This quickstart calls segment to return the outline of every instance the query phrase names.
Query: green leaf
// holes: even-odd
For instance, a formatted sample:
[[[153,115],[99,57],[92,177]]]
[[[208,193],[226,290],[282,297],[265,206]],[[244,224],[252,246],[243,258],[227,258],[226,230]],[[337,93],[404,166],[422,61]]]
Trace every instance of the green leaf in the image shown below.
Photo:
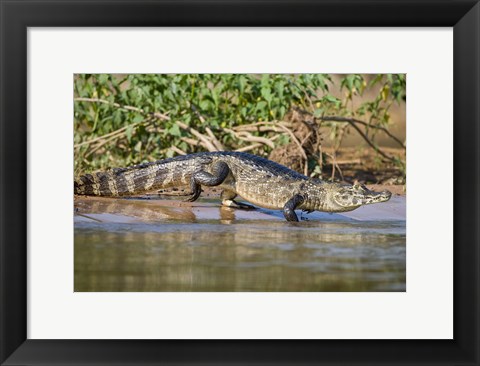
[[[99,82],[100,84],[104,84],[108,81],[109,77],[109,75],[107,74],[100,74],[98,77]]]
[[[262,97],[270,104],[271,100],[272,100],[272,96],[271,91],[269,87],[262,87],[261,92]]]
[[[259,111],[264,112],[264,111],[267,106],[267,102],[263,101],[260,101],[256,104],[255,111]]]
[[[240,111],[240,114],[244,117],[246,117],[247,113],[247,109],[246,107],[242,107]]]
[[[245,91],[246,86],[247,82],[247,80],[245,76],[241,74],[238,80],[239,84],[239,88],[240,94],[243,94]]]
[[[174,136],[178,136],[177,137],[181,136],[181,132],[179,126],[176,124],[175,124],[169,129],[169,133]]]
[[[384,76],[384,74],[379,74],[369,83],[369,87],[375,86],[374,85],[382,80]]]
[[[323,97],[323,101],[324,100],[331,103],[336,103],[341,102],[340,99],[337,98],[331,95],[326,95]]]
[[[199,105],[202,111],[204,111],[209,112],[213,110],[215,106],[214,105],[211,101],[204,99],[206,100],[202,100]]]
[[[132,135],[133,129],[134,128],[130,125],[129,125],[126,130],[126,134],[127,140],[130,144],[131,142]]]
[[[145,118],[141,115],[136,115],[133,119],[133,123],[138,123],[143,121],[144,119]]]
[[[261,87],[264,87],[269,86],[270,76],[269,74],[262,74],[261,83]]]
[[[181,143],[180,141],[179,148],[182,149],[183,151],[187,151],[189,146],[188,146],[186,142],[182,141]]]

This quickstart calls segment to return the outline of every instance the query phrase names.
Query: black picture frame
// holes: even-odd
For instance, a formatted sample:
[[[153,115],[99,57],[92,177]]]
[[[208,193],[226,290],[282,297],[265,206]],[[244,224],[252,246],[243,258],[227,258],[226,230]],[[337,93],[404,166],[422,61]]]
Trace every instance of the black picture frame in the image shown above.
[[[480,5],[473,0],[457,1],[449,0],[415,1],[341,0],[333,1],[291,0],[229,1],[205,0],[165,1],[146,0],[98,1],[0,0],[1,45],[0,94],[0,247],[1,251],[0,278],[1,291],[0,360],[2,365],[99,364],[259,364],[301,364],[462,365],[479,365],[479,305],[480,273],[478,225],[479,221],[479,137]],[[454,27],[454,322],[454,340],[31,340],[27,339],[27,120],[27,27],[67,27],[195,26],[324,27],[366,26],[425,27]],[[49,169],[49,162],[45,162],[45,169]]]

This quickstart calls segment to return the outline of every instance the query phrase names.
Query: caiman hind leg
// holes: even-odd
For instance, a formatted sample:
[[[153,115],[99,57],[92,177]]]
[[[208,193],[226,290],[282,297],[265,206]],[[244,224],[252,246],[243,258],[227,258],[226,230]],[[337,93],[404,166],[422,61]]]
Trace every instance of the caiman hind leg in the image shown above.
[[[203,170],[198,171],[193,174],[190,181],[190,186],[192,194],[186,201],[193,202],[198,199],[202,191],[201,185],[210,186],[217,186],[221,184],[226,179],[230,172],[230,170],[226,162],[219,161],[212,166],[212,173],[207,172]]]
[[[299,221],[297,216],[294,210],[300,205],[304,202],[304,197],[298,194],[294,196],[284,205],[283,210],[284,217],[285,217],[287,221],[295,222]]]
[[[234,199],[237,195],[234,191],[228,190],[223,190],[221,194],[222,201],[222,205],[235,208],[246,209],[254,209],[255,207],[251,205],[235,201]]]

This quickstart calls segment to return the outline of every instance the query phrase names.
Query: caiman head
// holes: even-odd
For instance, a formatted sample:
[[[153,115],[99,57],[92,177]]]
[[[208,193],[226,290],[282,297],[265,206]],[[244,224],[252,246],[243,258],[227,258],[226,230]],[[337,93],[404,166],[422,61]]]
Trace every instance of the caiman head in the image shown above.
[[[388,201],[391,197],[391,192],[387,190],[380,192],[371,191],[364,184],[344,185],[337,184],[331,193],[331,202],[336,206],[338,206],[338,211],[350,211],[364,205]]]

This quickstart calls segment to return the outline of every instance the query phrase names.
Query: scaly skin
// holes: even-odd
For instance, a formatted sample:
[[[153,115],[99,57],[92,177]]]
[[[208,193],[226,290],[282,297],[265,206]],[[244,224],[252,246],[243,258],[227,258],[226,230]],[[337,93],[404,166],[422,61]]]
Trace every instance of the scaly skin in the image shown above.
[[[351,211],[363,205],[388,201],[392,195],[389,191],[377,192],[370,191],[363,185],[353,185],[326,182],[316,179],[311,179],[282,165],[258,156],[239,152],[206,152],[172,158],[125,168],[118,168],[107,171],[84,175],[75,179],[74,188],[75,194],[113,197],[135,195],[170,188],[190,187],[190,197],[187,201],[195,201],[200,195],[202,186],[216,186],[222,188],[222,204],[230,207],[253,208],[252,206],[236,202],[234,199],[237,195],[258,206],[271,209],[282,209],[287,221],[299,221],[294,209],[307,211],[340,212]]]

